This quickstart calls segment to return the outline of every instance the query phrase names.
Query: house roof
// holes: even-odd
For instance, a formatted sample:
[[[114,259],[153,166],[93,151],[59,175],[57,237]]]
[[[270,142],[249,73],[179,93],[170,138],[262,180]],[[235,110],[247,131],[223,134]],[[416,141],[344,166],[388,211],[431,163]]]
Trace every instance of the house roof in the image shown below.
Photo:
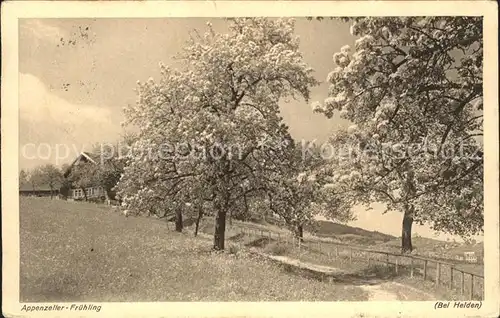
[[[80,154],[84,156],[88,159],[94,163],[98,163],[100,160],[100,156],[101,155],[88,152],[83,152]]]
[[[19,186],[19,190],[20,192],[29,191],[50,191],[51,189],[49,185],[48,184],[36,185],[34,190],[32,185],[28,183],[24,183]],[[56,183],[54,186],[54,190],[58,190],[61,186],[61,184],[60,183]]]
[[[67,177],[70,172],[72,167],[78,162],[83,159],[86,161],[91,162],[95,164],[98,164],[100,161],[100,156],[89,152],[81,152],[72,162],[64,173],[64,177]]]

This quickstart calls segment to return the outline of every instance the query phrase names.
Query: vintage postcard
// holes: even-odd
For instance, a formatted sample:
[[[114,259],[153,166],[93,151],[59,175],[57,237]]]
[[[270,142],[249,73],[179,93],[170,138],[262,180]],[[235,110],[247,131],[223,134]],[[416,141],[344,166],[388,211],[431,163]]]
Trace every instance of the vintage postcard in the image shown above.
[[[9,1],[2,3],[2,52],[1,153],[3,266],[2,311],[5,317],[493,317],[499,316],[499,269],[498,6],[492,1],[212,1],[65,2]]]

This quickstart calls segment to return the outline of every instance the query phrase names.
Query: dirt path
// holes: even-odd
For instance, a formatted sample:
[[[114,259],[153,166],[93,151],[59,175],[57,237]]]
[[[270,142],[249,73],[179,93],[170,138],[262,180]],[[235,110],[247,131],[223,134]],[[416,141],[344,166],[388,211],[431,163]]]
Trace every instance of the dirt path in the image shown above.
[[[430,294],[412,287],[394,282],[385,282],[380,284],[368,285],[364,285],[358,286],[370,294],[369,299],[371,301],[419,301],[434,300],[437,298]]]
[[[434,300],[437,298],[433,295],[412,287],[395,282],[389,281],[385,281],[374,279],[364,279],[353,275],[347,271],[335,268],[313,264],[301,261],[284,256],[271,255],[260,252],[255,249],[251,249],[253,253],[280,263],[290,265],[301,269],[305,269],[327,275],[331,277],[333,282],[349,285],[354,285],[366,291],[369,295],[369,301],[417,301]]]
[[[281,263],[299,267],[301,268],[326,274],[337,274],[346,273],[343,270],[336,268],[303,262],[296,259],[293,259],[286,256],[271,255],[258,252],[254,249],[250,249],[255,253],[257,253],[267,258],[272,259]]]
[[[375,285],[365,285],[357,286],[369,293],[369,299],[367,300],[374,301],[389,301],[400,300],[398,296],[398,295],[393,292],[389,291],[382,286],[385,284],[377,284]]]

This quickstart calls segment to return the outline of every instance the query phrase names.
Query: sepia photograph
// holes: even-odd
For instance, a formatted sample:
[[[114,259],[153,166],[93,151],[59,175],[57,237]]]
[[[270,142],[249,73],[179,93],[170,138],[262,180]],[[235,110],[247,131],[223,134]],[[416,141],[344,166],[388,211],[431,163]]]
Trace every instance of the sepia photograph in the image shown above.
[[[338,7],[332,2],[240,2],[199,2],[147,5],[97,2],[34,4],[12,2],[2,8],[2,215],[3,259],[3,296],[10,304],[1,309],[6,317],[119,315],[160,317],[167,307],[171,316],[304,316],[375,316],[370,310],[386,316],[421,316],[420,308],[433,315],[496,317],[498,313],[499,274],[498,171],[497,4],[486,1],[463,2],[472,9],[453,13],[458,4],[444,1],[440,8],[411,12],[419,2],[382,3],[353,11],[364,3],[351,1]],[[301,309],[301,304],[323,305],[321,311]],[[275,306],[275,310],[258,313],[259,305]],[[155,311],[140,303],[162,304]],[[5,18],[10,9],[17,16]]]

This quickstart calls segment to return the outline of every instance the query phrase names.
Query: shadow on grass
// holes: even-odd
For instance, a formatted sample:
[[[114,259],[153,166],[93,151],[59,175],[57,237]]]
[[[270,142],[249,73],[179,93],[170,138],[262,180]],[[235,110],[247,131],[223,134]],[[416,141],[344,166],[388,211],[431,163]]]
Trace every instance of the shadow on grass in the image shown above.
[[[377,285],[382,283],[395,281],[401,275],[389,272],[381,266],[375,266],[353,272],[337,273],[325,273],[302,267],[290,264],[279,263],[279,267],[285,272],[299,276],[324,282],[331,282],[336,284],[353,286],[368,285]]]
[[[227,239],[231,241],[238,242],[243,241],[243,240],[245,236],[245,235],[241,233],[237,233],[239,234],[236,234],[227,238]]]
[[[271,239],[267,237],[261,237],[263,238],[259,238],[246,243],[245,246],[247,247],[251,247],[262,248],[275,241],[276,240]]]
[[[393,269],[389,268],[384,265],[370,265],[365,268],[357,270],[353,272],[344,273],[337,275],[333,276],[333,281],[344,284],[355,285],[373,285],[395,280],[403,274],[399,273],[395,273]]]

